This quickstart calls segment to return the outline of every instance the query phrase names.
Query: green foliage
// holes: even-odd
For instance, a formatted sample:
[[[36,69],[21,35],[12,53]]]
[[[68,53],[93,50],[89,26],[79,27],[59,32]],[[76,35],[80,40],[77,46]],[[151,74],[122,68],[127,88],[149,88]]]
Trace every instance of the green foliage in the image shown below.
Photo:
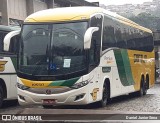
[[[160,17],[154,15],[149,13],[140,13],[139,15],[130,17],[129,19],[139,24],[140,25],[150,29],[153,31],[160,30]]]

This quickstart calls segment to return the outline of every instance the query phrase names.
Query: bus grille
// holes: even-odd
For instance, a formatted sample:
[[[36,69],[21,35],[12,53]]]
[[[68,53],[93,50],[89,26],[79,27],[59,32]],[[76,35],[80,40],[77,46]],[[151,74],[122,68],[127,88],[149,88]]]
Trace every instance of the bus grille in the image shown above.
[[[68,87],[63,87],[61,88],[44,88],[46,89],[40,88],[30,88],[25,91],[27,91],[38,94],[46,94],[49,95],[45,92],[48,90],[52,91],[51,92],[50,94],[55,94],[64,93],[69,91],[73,89]]]

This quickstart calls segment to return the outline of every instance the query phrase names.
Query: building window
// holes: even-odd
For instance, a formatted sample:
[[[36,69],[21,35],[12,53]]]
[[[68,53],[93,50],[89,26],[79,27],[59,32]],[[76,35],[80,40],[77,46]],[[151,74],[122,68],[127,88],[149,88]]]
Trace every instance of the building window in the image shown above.
[[[22,20],[18,20],[10,18],[9,21],[9,25],[18,26],[20,26],[21,25],[23,21]]]
[[[46,0],[37,0],[35,1],[42,2],[46,2]]]

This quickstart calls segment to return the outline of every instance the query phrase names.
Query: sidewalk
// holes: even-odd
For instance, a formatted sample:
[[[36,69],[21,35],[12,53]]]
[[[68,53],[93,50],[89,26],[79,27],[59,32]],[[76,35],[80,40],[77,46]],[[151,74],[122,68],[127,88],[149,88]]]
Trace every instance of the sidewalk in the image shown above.
[[[84,109],[77,110],[73,109],[43,109],[31,108],[27,108],[25,109],[18,115],[29,116],[27,115],[40,116],[42,121],[53,121],[56,123],[60,123],[58,122],[65,123],[63,122],[74,123],[91,123],[89,122],[104,123],[115,122],[116,120],[116,123],[134,123],[140,121],[142,122],[142,123],[146,123],[146,122],[147,119],[148,121],[148,123],[153,122],[155,119],[157,123],[160,122],[160,113],[150,112],[145,112],[127,111],[116,111],[106,110]],[[145,122],[143,122],[141,121],[145,121]]]

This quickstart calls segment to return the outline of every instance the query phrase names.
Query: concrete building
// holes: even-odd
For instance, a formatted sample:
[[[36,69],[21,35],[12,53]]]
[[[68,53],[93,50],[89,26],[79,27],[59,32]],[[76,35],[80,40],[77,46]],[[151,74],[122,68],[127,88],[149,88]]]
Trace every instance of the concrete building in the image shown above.
[[[24,20],[27,16],[37,11],[51,8],[60,7],[78,6],[97,6],[97,3],[90,3],[84,0],[0,0],[0,25],[18,25],[19,22]]]
[[[155,51],[155,56],[156,68],[160,68],[160,30],[155,31],[157,32],[153,32],[154,41]]]

